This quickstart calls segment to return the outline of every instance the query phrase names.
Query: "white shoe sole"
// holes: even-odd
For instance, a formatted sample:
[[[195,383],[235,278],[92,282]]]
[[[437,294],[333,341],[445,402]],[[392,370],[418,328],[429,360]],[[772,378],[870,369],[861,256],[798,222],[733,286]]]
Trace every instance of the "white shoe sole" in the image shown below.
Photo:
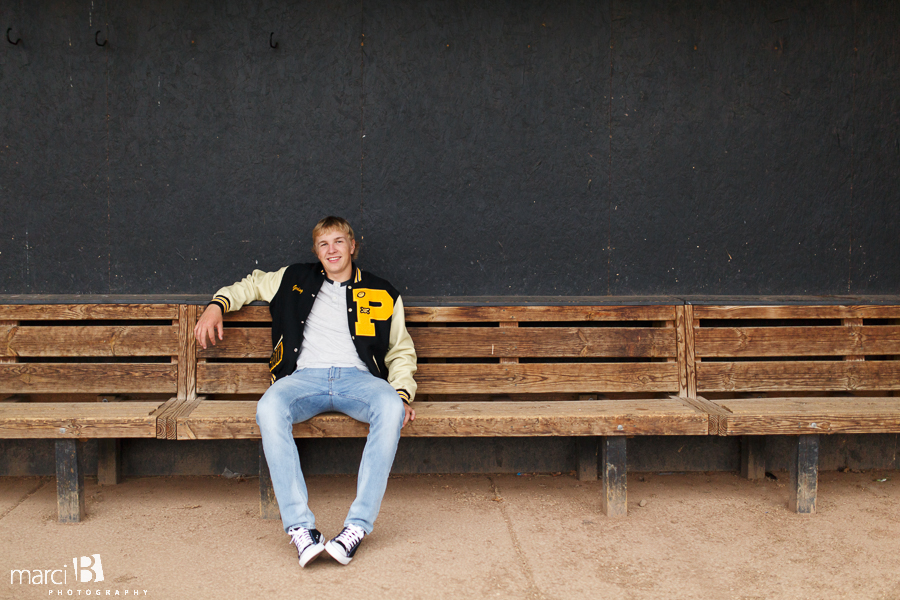
[[[320,543],[319,544],[315,544],[308,547],[299,555],[299,566],[304,567],[318,557],[325,548],[324,544]]]
[[[342,546],[332,541],[330,541],[325,544],[325,550],[336,560],[343,565],[346,565],[350,563],[353,557],[345,554]]]

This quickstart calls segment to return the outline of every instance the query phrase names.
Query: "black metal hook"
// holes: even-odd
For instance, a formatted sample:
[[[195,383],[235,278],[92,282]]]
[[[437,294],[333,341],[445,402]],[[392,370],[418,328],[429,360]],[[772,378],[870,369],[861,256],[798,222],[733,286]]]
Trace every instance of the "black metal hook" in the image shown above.
[[[273,46],[273,40],[274,32],[273,32],[271,33],[270,34],[270,38],[269,42],[270,48],[275,49],[279,48],[278,47],[278,42],[275,42]]]
[[[13,28],[9,27],[6,33],[6,37],[9,43],[13,45],[17,45],[22,41],[21,38],[17,39],[14,43],[11,39],[10,34]]]
[[[95,44],[101,47],[106,46],[108,42],[108,39],[106,40],[101,44],[98,39],[99,35],[102,31],[103,30],[98,30],[95,34]]]

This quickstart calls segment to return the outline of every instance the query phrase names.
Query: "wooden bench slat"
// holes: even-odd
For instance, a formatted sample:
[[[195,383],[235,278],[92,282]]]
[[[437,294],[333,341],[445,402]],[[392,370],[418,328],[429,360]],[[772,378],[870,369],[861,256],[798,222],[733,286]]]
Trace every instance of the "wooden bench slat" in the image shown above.
[[[821,398],[811,397],[807,398],[774,398],[721,400],[713,402],[726,410],[728,414],[719,417],[719,435],[782,435],[828,433],[900,433],[900,398]]]
[[[706,435],[708,429],[707,416],[674,399],[634,401],[591,401],[518,403],[514,402],[414,403],[418,417],[404,428],[403,435],[407,437],[512,437],[566,435]],[[204,401],[188,416],[177,419],[177,439],[251,439],[261,437],[255,421],[256,401]],[[369,426],[343,415],[330,412],[294,426],[294,437],[365,437]]]
[[[8,305],[0,304],[0,320],[109,320],[173,320],[178,318],[178,305],[162,304],[80,304]]]
[[[177,326],[64,326],[54,327],[24,326],[0,327],[0,356],[39,357],[66,357],[165,356],[178,354],[178,335]]]
[[[439,357],[525,357],[548,358],[589,357],[619,357],[640,358],[675,357],[675,329],[653,328],[618,328],[536,327],[518,328],[438,327],[434,328],[410,327],[409,331],[415,345],[417,355],[422,358]],[[271,351],[271,334],[269,329],[231,327],[226,329],[224,339],[197,352],[200,358],[268,358]]]
[[[585,321],[662,321],[675,319],[675,307],[671,305],[650,305],[646,306],[454,306],[426,307],[404,306],[406,322],[489,322],[512,321]],[[245,306],[240,311],[227,313],[224,317],[226,322],[270,322],[271,318],[268,306]]]
[[[875,319],[900,318],[900,307],[889,305],[830,306],[826,305],[814,306],[807,305],[787,306],[714,306],[694,305],[694,317],[700,319],[835,319],[858,318]]]
[[[702,357],[760,357],[783,356],[899,355],[900,353],[900,326],[827,326],[822,327],[736,327],[694,328],[696,355]]]
[[[542,321],[626,321],[630,320],[653,321],[675,320],[675,307],[671,305],[650,305],[648,306],[458,306],[426,307],[404,306],[407,322],[488,322],[511,321],[525,322]]]
[[[156,417],[150,414],[160,406],[160,402],[117,402],[113,403],[13,403],[0,405],[0,439],[67,438],[113,438],[156,437]]]
[[[0,393],[135,393],[175,393],[177,365],[168,363],[15,363],[0,365]]]
[[[859,362],[837,361],[765,361],[743,362],[704,362],[697,363],[698,392],[825,391],[884,390],[900,390],[900,361],[869,361]]]
[[[678,372],[677,363],[535,363],[511,364],[419,364],[416,378],[419,394],[490,393],[500,394],[526,391],[532,393],[590,393],[600,390],[608,392],[678,392]],[[199,394],[263,393],[268,388],[269,372],[266,364],[218,363],[202,363],[197,365],[197,389]]]

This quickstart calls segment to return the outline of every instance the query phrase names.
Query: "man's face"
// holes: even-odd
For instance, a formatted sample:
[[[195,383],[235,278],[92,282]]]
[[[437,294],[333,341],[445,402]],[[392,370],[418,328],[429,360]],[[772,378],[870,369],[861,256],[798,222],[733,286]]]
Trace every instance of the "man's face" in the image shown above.
[[[355,241],[349,239],[347,234],[339,230],[331,230],[323,233],[316,237],[314,244],[317,256],[323,266],[328,277],[333,281],[342,282],[350,279],[352,272],[351,256],[355,250]]]

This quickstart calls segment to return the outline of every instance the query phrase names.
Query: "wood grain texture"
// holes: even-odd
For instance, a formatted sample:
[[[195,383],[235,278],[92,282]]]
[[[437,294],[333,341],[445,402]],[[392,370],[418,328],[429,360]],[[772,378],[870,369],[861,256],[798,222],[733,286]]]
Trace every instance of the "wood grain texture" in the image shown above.
[[[73,438],[134,438],[139,437],[156,438],[156,417],[151,414],[161,404],[157,402],[135,402],[101,403],[92,402],[72,403],[17,403],[0,405],[0,439]]]
[[[17,359],[14,352],[10,351],[8,348],[8,343],[4,343],[10,336],[11,331],[18,325],[18,321],[6,320],[0,320],[0,364],[5,364],[17,362]]]
[[[32,326],[4,326],[0,323],[0,356],[13,357],[110,357],[137,356],[162,356],[177,355],[179,345],[177,328],[173,326],[57,326],[50,327]]]
[[[252,322],[256,323],[271,322],[271,314],[268,306],[246,306],[237,311],[229,312],[223,315],[223,319],[226,323],[241,322]]]
[[[175,397],[168,400],[154,410],[151,414],[156,420],[156,439],[168,439],[167,427],[168,425],[168,416],[180,406],[188,399]]]
[[[192,331],[198,318],[198,307],[194,305],[179,305],[179,317],[177,325],[178,333],[178,352],[177,397],[192,399],[196,397],[197,342]]]
[[[47,393],[176,393],[177,365],[160,363],[16,363],[0,365],[0,393],[23,393],[28,394]]]
[[[407,322],[489,322],[512,321],[627,321],[632,320],[647,321],[674,320],[674,305],[624,306],[457,306],[419,307],[406,305],[404,309]],[[225,322],[271,322],[271,317],[268,306],[247,306],[238,311],[226,313]]]
[[[727,409],[708,400],[702,397],[698,396],[693,398],[685,397],[676,398],[700,412],[707,414],[709,418],[709,435],[719,435],[719,425],[720,417],[729,415],[730,413]]]
[[[802,398],[793,397],[789,398],[755,398],[712,401],[728,413],[719,417],[719,435],[794,435],[816,433],[900,433],[900,397],[866,398],[857,397],[849,398],[819,397]]]
[[[503,356],[499,360],[499,364],[514,364],[520,362],[517,356],[508,354]],[[504,331],[511,328],[517,329],[519,324],[514,321],[505,321],[499,323],[499,330]],[[494,345],[492,344],[491,350],[493,351]]]
[[[789,497],[788,506],[790,510],[799,514],[816,514],[817,484],[819,449],[819,442],[818,435],[799,435],[793,441],[790,465]]]
[[[524,322],[533,321],[620,321],[637,320],[646,321],[675,320],[674,306],[665,305],[653,306],[481,306],[405,307],[406,322],[489,322],[512,321]]]
[[[866,326],[852,324],[845,326],[802,327],[729,327],[697,328],[695,332],[697,355],[703,357],[745,357],[808,356],[877,355],[890,355],[900,353],[900,326]],[[850,323],[862,323],[857,318]]]
[[[694,305],[694,316],[699,319],[831,319],[860,318],[872,319],[900,318],[900,306],[890,305],[831,306],[827,305],[785,306],[712,306]]]
[[[17,320],[21,321],[32,320],[126,320],[172,320],[177,319],[177,305],[171,304],[59,304],[27,305],[8,305],[0,304],[0,320]]]
[[[846,327],[852,327],[854,332],[859,332],[864,322],[862,318],[856,318],[852,319],[842,319],[842,325]],[[894,344],[890,346],[891,349],[884,352],[870,352],[873,354],[887,354],[891,353],[895,350],[900,348],[900,328],[895,333]],[[844,360],[853,361],[864,361],[866,352],[864,350],[858,354],[844,356]],[[880,334],[876,339],[878,341],[883,341],[885,336]]]
[[[496,394],[519,392],[542,393],[567,392],[571,393],[614,392],[678,392],[678,365],[673,363],[526,363],[522,364],[419,364],[416,379],[420,394],[450,394],[465,393]],[[200,363],[198,367],[198,394],[263,393],[268,387],[268,368],[263,364]]]
[[[875,361],[855,362],[833,361],[760,361],[756,362],[703,362],[697,364],[698,382],[698,392],[827,391],[881,390],[900,390],[900,361]]]
[[[84,444],[81,440],[68,439],[66,440],[57,440],[55,446],[58,519],[59,523],[73,523],[80,522],[85,515],[84,474]]]
[[[601,499],[601,507],[606,516],[612,518],[619,518],[627,516],[627,458],[626,453],[627,439],[620,437],[605,437],[600,441],[601,451],[600,467],[602,472]]]
[[[415,403],[417,418],[403,429],[402,435],[406,437],[500,437],[632,435],[706,435],[708,428],[707,417],[676,400],[661,399],[638,401],[608,401],[540,402],[519,402]],[[188,416],[177,419],[178,439],[255,439],[261,437],[255,419],[256,401],[204,401]],[[294,426],[294,437],[363,437],[367,435],[368,426],[340,414],[328,413]]]
[[[623,328],[533,327],[521,328],[509,327],[409,327],[418,357],[425,358],[480,357],[509,358],[533,357],[538,358],[602,357],[675,357],[675,329],[647,327]],[[247,358],[268,359],[271,352],[271,334],[269,328],[252,328],[230,327],[225,330],[224,339],[206,349],[198,348],[198,356],[206,358]]]
[[[695,354],[694,318],[692,305],[676,307],[677,361],[679,369],[679,395],[684,397],[693,398],[697,396],[697,380]]]

